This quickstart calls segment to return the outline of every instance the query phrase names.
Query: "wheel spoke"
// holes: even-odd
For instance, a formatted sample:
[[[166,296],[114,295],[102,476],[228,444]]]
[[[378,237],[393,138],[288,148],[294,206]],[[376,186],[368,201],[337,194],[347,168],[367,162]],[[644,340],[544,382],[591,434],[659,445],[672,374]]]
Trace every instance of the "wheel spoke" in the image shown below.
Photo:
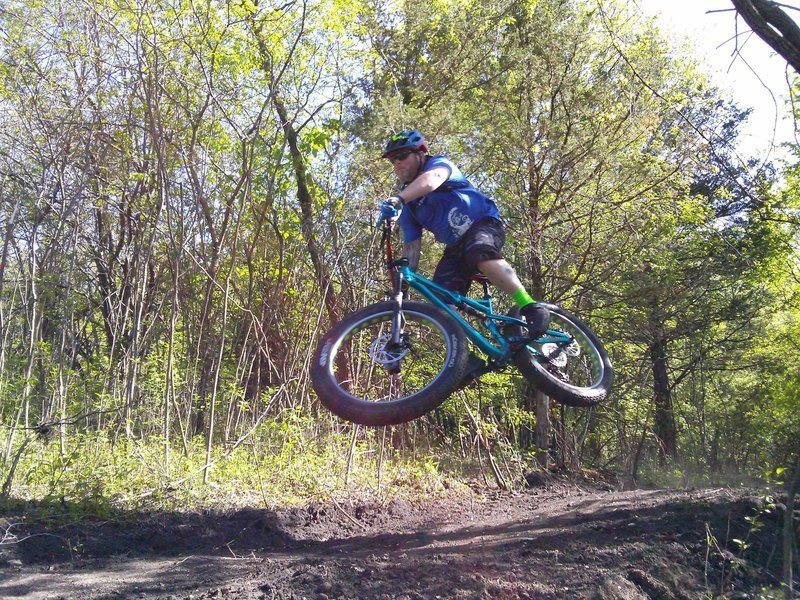
[[[446,334],[436,322],[425,315],[416,313],[404,314],[403,340],[397,348],[387,348],[391,341],[391,311],[363,320],[350,330],[337,349],[336,358],[332,360],[333,374],[337,387],[364,401],[379,402],[401,399],[419,392],[437,378],[448,362],[449,346]]]
[[[613,380],[613,370],[607,355],[600,342],[582,321],[562,309],[551,305],[551,317],[550,330],[553,334],[543,343],[532,343],[527,346],[527,352],[520,352],[515,359],[515,363],[523,374],[535,385],[557,401],[576,406],[590,406],[604,399]]]

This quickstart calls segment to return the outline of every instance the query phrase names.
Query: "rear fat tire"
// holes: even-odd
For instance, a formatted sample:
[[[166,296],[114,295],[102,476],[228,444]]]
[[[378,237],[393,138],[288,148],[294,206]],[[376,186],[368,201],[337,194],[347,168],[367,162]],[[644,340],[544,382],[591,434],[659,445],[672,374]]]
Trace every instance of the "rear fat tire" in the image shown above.
[[[538,389],[558,402],[566,405],[578,407],[589,407],[599,403],[605,399],[613,381],[613,369],[607,352],[600,341],[582,320],[562,308],[552,304],[541,303],[551,311],[551,329],[568,332],[577,339],[581,350],[581,355],[577,359],[569,358],[566,373],[572,368],[574,376],[585,375],[580,381],[565,382],[556,374],[547,369],[547,365],[535,357],[534,353],[526,349],[519,351],[514,357],[514,362],[520,372]],[[516,308],[509,313],[517,318],[520,310]],[[515,335],[522,335],[520,327],[516,327]]]
[[[374,341],[390,331],[394,303],[382,302],[364,308],[348,316],[338,323],[319,341],[311,369],[312,384],[322,404],[339,417],[358,424],[378,426],[398,424],[417,418],[437,407],[458,387],[467,369],[468,351],[466,337],[458,323],[450,316],[429,304],[417,302],[403,302],[403,313],[411,347],[409,352],[400,362],[400,375],[393,375],[377,361],[369,349]],[[340,381],[342,371],[348,375],[348,381]],[[348,364],[348,369],[342,369],[342,363]]]

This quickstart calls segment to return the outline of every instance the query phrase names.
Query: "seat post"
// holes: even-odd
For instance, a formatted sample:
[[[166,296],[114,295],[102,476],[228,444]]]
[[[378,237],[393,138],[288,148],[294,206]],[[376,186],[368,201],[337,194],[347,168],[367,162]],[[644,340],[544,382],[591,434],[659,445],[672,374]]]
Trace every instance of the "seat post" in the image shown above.
[[[484,300],[490,300],[492,297],[490,293],[490,283],[489,278],[482,274],[477,274],[472,277],[472,281],[482,284],[484,295]]]

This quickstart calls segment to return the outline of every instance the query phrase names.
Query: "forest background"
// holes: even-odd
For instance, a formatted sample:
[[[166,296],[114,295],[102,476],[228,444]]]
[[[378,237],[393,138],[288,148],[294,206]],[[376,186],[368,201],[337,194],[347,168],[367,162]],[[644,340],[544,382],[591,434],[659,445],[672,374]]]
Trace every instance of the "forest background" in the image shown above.
[[[229,490],[270,503],[323,494],[349,486],[440,486],[445,477],[479,473],[506,488],[521,484],[530,469],[590,469],[660,483],[764,480],[795,464],[800,448],[800,283],[798,171],[800,148],[786,148],[789,160],[774,165],[736,151],[737,134],[748,115],[711,84],[702,61],[668,37],[630,3],[613,0],[503,0],[491,6],[471,0],[384,3],[371,0],[310,0],[271,4],[250,0],[76,0],[69,3],[9,0],[0,9],[0,223],[3,237],[0,283],[0,481],[3,495],[88,502],[97,507],[140,502],[203,502]],[[617,373],[613,394],[593,411],[555,406],[511,374],[488,376],[423,419],[392,429],[365,429],[344,424],[321,408],[309,385],[308,365],[318,336],[344,314],[382,298],[387,288],[374,223],[375,201],[395,191],[390,168],[378,157],[389,133],[417,127],[499,203],[508,227],[506,255],[533,294],[581,314],[605,341]],[[420,270],[430,272],[440,252],[429,239]]]

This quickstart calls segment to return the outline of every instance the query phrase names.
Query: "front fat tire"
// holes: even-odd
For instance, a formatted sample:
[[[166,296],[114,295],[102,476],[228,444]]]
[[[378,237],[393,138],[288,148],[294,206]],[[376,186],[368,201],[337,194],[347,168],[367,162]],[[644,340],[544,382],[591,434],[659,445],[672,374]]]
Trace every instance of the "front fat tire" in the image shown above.
[[[607,352],[600,341],[582,320],[560,307],[552,304],[541,303],[551,312],[551,328],[569,332],[577,339],[581,348],[581,356],[577,359],[570,358],[565,375],[572,375],[572,381],[566,382],[555,372],[551,372],[544,363],[536,359],[532,352],[524,349],[515,354],[514,361],[520,373],[538,389],[559,403],[577,407],[589,407],[597,404],[605,399],[613,381],[613,369]],[[519,309],[513,309],[511,316],[519,317]],[[520,336],[521,331],[515,333]]]
[[[403,313],[411,349],[400,363],[400,375],[391,375],[383,365],[376,362],[369,350],[371,343],[389,332],[394,306],[392,302],[382,302],[364,308],[348,316],[337,324],[319,341],[311,369],[312,384],[322,404],[339,417],[358,424],[380,426],[399,424],[419,417],[441,404],[457,387],[466,373],[468,356],[467,340],[459,324],[449,315],[426,303],[403,302]]]

